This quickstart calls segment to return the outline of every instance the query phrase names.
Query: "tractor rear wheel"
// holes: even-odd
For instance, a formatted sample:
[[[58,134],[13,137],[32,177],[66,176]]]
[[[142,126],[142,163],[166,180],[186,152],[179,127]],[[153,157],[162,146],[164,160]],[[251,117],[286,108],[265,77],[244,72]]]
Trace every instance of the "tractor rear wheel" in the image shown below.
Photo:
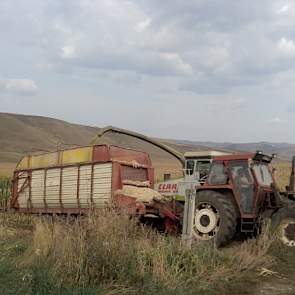
[[[204,191],[198,192],[196,198],[194,218],[193,225],[193,235],[197,240],[212,244],[218,247],[222,246],[228,242],[232,239],[236,232],[237,222],[237,212],[234,204],[230,197],[227,196],[215,191],[207,190],[209,191]]]
[[[282,208],[277,211],[272,217],[272,227],[273,227],[282,243],[290,247],[295,247],[295,209],[294,207],[292,208]]]

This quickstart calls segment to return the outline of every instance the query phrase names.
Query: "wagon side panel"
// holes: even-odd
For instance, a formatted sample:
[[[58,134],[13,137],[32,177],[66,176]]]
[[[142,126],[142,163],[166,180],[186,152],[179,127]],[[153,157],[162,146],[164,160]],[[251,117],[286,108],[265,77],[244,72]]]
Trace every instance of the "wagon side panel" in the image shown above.
[[[92,165],[82,165],[84,166],[80,166],[79,185],[78,183],[79,190],[78,194],[79,202],[81,208],[90,208],[92,205],[91,189],[92,175]]]
[[[112,163],[106,163],[102,164],[95,164],[93,168],[93,197],[92,195],[94,207],[99,208],[103,208],[107,207],[111,205],[112,191]]]
[[[32,171],[31,190],[31,199],[32,207],[35,208],[42,208],[45,206],[44,203],[44,193],[45,185],[44,187],[45,174],[45,170],[44,169],[40,170]]]
[[[29,207],[30,195],[30,187],[29,189],[30,182],[29,178],[29,174],[27,171],[25,172],[18,173],[17,178],[17,199],[18,205],[20,209],[26,209]]]
[[[67,167],[63,168],[62,175],[61,199],[62,205],[64,209],[79,208],[78,197],[77,199],[78,179],[78,171],[79,167],[78,166],[75,166],[71,167]]]

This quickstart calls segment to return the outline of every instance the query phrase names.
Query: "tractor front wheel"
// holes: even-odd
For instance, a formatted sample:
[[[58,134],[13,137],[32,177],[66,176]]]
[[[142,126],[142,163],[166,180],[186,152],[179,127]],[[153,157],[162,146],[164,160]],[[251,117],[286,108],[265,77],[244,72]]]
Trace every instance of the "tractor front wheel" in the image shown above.
[[[208,243],[214,244],[218,247],[223,245],[232,239],[236,232],[237,222],[237,212],[231,198],[218,192],[217,191],[204,191],[198,192],[196,198],[194,218],[193,225],[193,235],[197,240],[202,241]]]
[[[280,209],[273,215],[272,220],[272,225],[278,236],[281,242],[287,246],[291,247],[295,247],[295,210],[294,206],[291,210],[291,208],[282,208]]]

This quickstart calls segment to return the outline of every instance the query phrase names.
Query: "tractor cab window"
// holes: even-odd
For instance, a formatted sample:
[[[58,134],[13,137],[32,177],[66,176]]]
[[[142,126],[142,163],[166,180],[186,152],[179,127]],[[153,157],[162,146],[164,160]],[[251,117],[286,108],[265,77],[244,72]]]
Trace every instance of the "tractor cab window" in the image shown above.
[[[252,211],[253,206],[254,188],[254,181],[249,166],[248,161],[234,161],[229,164],[229,165],[232,177],[234,188],[234,189],[238,195],[241,201],[241,206],[244,213],[251,213]]]
[[[193,160],[187,160],[186,163],[186,174],[189,175],[193,175],[194,171],[195,161]]]
[[[272,182],[273,184],[273,179],[271,174],[268,168],[267,164],[260,163],[258,164],[254,164],[254,166],[253,168],[259,185],[264,186],[271,186]]]
[[[204,182],[208,176],[211,165],[211,161],[209,160],[198,160],[196,163],[196,171],[198,175],[197,177],[200,182]]]
[[[211,185],[223,185],[227,183],[228,177],[227,173],[225,172],[225,168],[223,162],[216,162],[212,164],[208,177],[208,184]]]

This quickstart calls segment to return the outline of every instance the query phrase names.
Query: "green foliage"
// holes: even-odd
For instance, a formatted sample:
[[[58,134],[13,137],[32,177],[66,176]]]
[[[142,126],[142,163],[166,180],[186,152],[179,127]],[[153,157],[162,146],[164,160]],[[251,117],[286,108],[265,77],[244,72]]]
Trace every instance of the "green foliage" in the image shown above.
[[[0,178],[0,210],[3,209],[7,208],[7,204],[10,197],[11,181],[9,178],[3,177],[4,178]]]

